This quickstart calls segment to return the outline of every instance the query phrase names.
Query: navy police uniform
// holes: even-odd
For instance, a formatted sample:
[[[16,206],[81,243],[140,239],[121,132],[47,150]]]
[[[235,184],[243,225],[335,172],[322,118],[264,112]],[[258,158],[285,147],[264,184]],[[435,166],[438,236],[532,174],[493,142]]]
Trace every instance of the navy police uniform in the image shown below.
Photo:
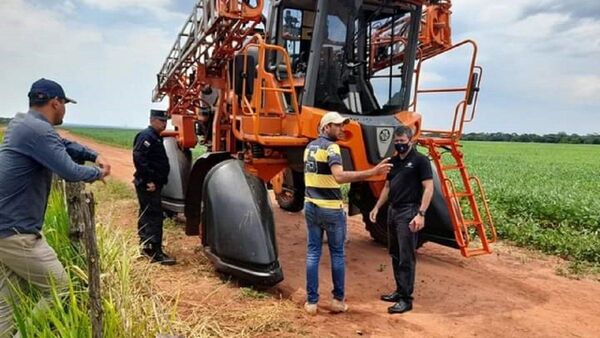
[[[168,182],[169,167],[169,163],[163,143],[163,139],[155,129],[150,126],[137,134],[134,140],[133,159],[136,170],[134,174],[134,182],[140,207],[138,225],[138,233],[145,252],[148,256],[153,256],[158,253],[162,254],[163,213],[161,203],[161,195],[162,187]],[[167,119],[166,112],[159,110],[151,110],[151,118]],[[157,187],[154,191],[148,191],[147,184],[152,183]]]

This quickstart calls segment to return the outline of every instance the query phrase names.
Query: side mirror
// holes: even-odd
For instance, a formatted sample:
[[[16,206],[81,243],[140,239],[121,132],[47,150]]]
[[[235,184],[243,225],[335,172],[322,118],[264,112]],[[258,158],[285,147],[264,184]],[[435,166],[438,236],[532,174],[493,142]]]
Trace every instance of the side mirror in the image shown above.
[[[469,105],[473,104],[475,93],[479,91],[480,88],[478,87],[479,73],[473,73],[471,78],[470,87],[467,98],[467,104]]]
[[[256,60],[253,54],[249,54],[246,59],[244,54],[239,54],[234,58],[235,68],[235,72],[234,76],[235,86],[234,85],[235,92],[238,97],[241,97],[243,90],[244,79],[246,82],[246,96],[251,97],[253,93],[253,86],[254,80],[256,76]],[[246,72],[244,72],[244,61],[246,60]]]

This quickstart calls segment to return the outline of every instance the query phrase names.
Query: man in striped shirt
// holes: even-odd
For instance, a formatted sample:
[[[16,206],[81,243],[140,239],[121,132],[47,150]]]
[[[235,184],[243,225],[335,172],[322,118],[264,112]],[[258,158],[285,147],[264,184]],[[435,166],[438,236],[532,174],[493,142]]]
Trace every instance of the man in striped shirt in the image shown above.
[[[307,301],[304,309],[310,314],[317,314],[318,292],[318,269],[321,253],[323,233],[327,232],[327,240],[330,252],[333,284],[333,299],[331,308],[332,312],[346,312],[348,308],[344,301],[345,297],[344,289],[345,279],[345,260],[344,244],[346,236],[346,215],[344,210],[340,184],[360,181],[372,176],[385,175],[390,171],[392,165],[388,163],[389,158],[385,159],[375,167],[364,171],[343,171],[340,147],[334,142],[343,137],[344,125],[348,123],[350,119],[342,117],[338,112],[328,112],[321,120],[319,126],[320,137],[309,143],[304,153],[305,175],[305,215],[307,226],[307,259],[306,263],[307,285]]]

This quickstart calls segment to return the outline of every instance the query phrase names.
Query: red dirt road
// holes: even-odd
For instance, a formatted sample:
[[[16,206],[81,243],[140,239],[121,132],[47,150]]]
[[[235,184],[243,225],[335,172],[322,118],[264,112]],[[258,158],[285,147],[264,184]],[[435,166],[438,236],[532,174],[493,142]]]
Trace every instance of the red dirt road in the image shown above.
[[[600,337],[600,282],[592,280],[575,280],[557,275],[556,270],[565,263],[556,258],[541,255],[503,244],[495,245],[495,254],[469,259],[462,258],[458,251],[427,243],[419,250],[414,310],[404,315],[388,315],[385,310],[388,305],[378,300],[380,294],[393,289],[390,261],[385,249],[371,240],[359,217],[351,217],[348,224],[349,242],[347,246],[347,297],[350,313],[333,315],[327,311],[331,298],[331,287],[328,250],[325,248],[320,273],[321,278],[319,315],[312,317],[301,314],[295,317],[296,323],[312,336],[445,337]],[[280,260],[284,270],[285,280],[273,289],[272,293],[279,293],[295,302],[300,310],[304,300],[304,264],[306,237],[302,213],[294,214],[281,211],[273,200]],[[97,150],[112,163],[114,177],[125,182],[131,182],[131,152],[102,145],[63,133],[67,137]],[[177,236],[168,243],[178,257],[200,256],[195,239]],[[190,257],[174,270],[162,270],[168,280],[193,280],[196,270],[189,266]],[[183,303],[194,304],[194,292],[182,293]],[[135,219],[125,225],[135,227]]]

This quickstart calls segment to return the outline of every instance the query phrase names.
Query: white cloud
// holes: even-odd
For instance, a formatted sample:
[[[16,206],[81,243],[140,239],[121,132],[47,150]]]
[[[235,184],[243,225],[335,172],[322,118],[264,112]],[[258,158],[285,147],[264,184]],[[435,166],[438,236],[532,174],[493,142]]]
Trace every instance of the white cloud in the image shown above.
[[[68,94],[79,100],[79,104],[68,107],[67,122],[139,126],[145,124],[156,73],[159,69],[187,15],[174,12],[175,0],[65,0],[35,4],[30,0],[0,0],[0,94],[3,104],[0,114],[7,116],[26,109],[26,94],[32,81],[43,76],[55,79],[63,84]],[[478,109],[478,116],[467,131],[538,131],[597,132],[600,124],[600,7],[600,1],[572,0],[569,5],[557,0],[513,0],[509,1],[453,0],[453,42],[466,38],[476,39],[479,47],[479,62],[485,70]],[[459,55],[431,62],[422,77],[424,87],[454,86],[465,82],[462,68],[466,58]],[[441,102],[432,102],[429,110],[425,101],[419,103],[428,127],[451,116],[456,98]],[[81,15],[90,12],[96,17],[91,21]],[[134,22],[141,17],[149,19]]]
[[[3,69],[0,73],[0,92],[3,100],[2,115],[8,116],[27,109],[27,93],[32,82],[41,77],[53,79],[62,84],[67,94],[78,100],[80,104],[68,106],[66,122],[114,125],[143,126],[147,120],[147,112],[151,105],[150,95],[156,80],[155,76],[172,43],[172,34],[153,28],[138,26],[129,26],[125,28],[98,27],[77,20],[77,14],[42,8],[20,0],[0,2],[0,63]]]
[[[600,105],[600,75],[577,75],[571,77],[564,88],[569,91],[570,96],[573,100],[574,103],[588,103],[593,104],[597,106]]]
[[[453,7],[454,41],[464,38],[474,38],[479,45],[479,61],[485,70],[479,107],[480,114],[473,126],[490,130],[527,130],[597,132],[600,124],[600,91],[597,86],[600,75],[600,8],[600,2],[576,0],[567,4],[557,0],[517,0],[493,3],[479,0],[454,0]],[[560,124],[554,122],[564,120],[566,115],[586,121],[577,125],[570,121]]]
[[[172,2],[169,0],[81,0],[82,2],[92,6],[97,7],[104,10],[117,10],[130,7],[159,8],[164,8]]]
[[[157,19],[164,21],[176,19],[181,19],[182,21],[185,17],[180,14],[169,10],[169,8],[172,4],[173,0],[79,0],[83,3],[93,8],[96,8],[105,11],[122,11],[126,10],[131,11],[148,11]]]

